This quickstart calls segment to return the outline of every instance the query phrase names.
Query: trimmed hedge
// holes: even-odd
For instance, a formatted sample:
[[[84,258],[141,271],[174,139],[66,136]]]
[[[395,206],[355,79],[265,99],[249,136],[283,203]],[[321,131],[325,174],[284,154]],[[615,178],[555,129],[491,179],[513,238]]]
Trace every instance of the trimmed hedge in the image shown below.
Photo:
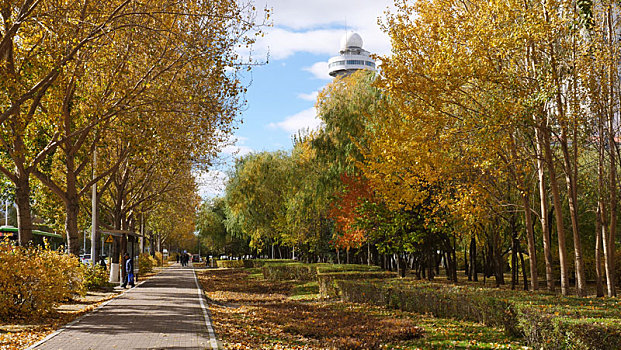
[[[397,276],[396,274],[390,272],[378,271],[358,271],[354,270],[354,271],[327,272],[325,273],[321,272],[317,274],[320,296],[324,298],[331,298],[339,296],[339,289],[336,283],[337,280],[351,280],[374,279],[380,279],[393,278]]]
[[[315,279],[317,274],[316,267],[309,264],[297,263],[279,263],[277,264],[265,264],[262,270],[265,279],[273,281],[295,280],[304,281],[310,281]]]
[[[219,268],[243,268],[244,266],[244,261],[242,260],[217,260],[215,265]]]
[[[366,272],[371,271],[382,271],[381,267],[372,265],[343,264],[317,264],[317,271],[320,273],[343,272],[352,271]]]
[[[244,267],[249,268],[257,268],[262,267],[267,264],[292,263],[292,259],[252,259],[250,260],[244,260]]]
[[[621,349],[621,328],[618,323],[614,324],[610,324],[611,320],[586,318],[578,319],[557,316],[553,314],[546,313],[534,307],[522,307],[519,312],[519,318],[520,328],[523,332],[528,344],[535,348],[555,350],[568,349]]]
[[[318,273],[340,272],[351,271],[380,271],[379,267],[374,266],[347,264],[343,265],[331,264],[307,264],[296,262],[291,263],[268,263],[263,266],[263,274],[265,279],[272,280],[289,280],[310,281],[316,279]]]
[[[238,260],[222,260],[214,259],[216,267],[229,268],[255,268],[262,267],[267,264],[273,264],[292,263],[292,260],[288,259],[260,259]]]
[[[341,294],[341,298],[345,301],[370,304],[420,313],[430,313],[437,317],[453,318],[481,322],[488,325],[502,327],[508,335],[524,337],[528,345],[536,349],[556,350],[567,349],[621,349],[621,317],[615,307],[600,318],[589,317],[587,313],[582,313],[579,307],[569,305],[565,306],[565,302],[570,303],[571,299],[556,300],[554,306],[546,305],[546,301],[535,296],[531,296],[525,300],[514,298],[507,290],[502,292],[461,286],[447,286],[428,283],[411,284],[403,281],[376,281],[344,280],[334,281]]]
[[[462,287],[452,287],[448,288],[430,285],[406,286],[395,283],[391,284],[365,281],[338,280],[335,282],[341,293],[342,300],[346,301],[368,303],[408,311],[420,313],[431,313],[437,317],[453,318],[480,322],[492,326],[501,326],[509,335],[516,336],[522,335],[518,327],[517,315],[512,304],[505,300],[488,295],[480,291]]]

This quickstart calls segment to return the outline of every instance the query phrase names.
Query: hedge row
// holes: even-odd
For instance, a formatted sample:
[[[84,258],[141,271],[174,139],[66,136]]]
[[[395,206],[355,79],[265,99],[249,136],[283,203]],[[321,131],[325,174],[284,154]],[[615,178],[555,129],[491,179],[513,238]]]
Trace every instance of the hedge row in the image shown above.
[[[247,268],[259,268],[264,266],[267,264],[277,264],[290,263],[293,261],[290,259],[252,259],[250,260],[244,260],[244,266]]]
[[[522,307],[519,311],[519,321],[520,327],[528,344],[536,348],[559,350],[564,349],[621,349],[621,327],[618,320],[585,318],[577,318],[563,317],[544,312],[534,307]]]
[[[215,260],[217,267],[226,268],[257,268],[262,267],[267,264],[272,264],[291,263],[292,260],[288,259],[251,259],[249,260]]]
[[[605,318],[597,319],[577,316],[573,317],[559,315],[555,312],[547,312],[536,305],[516,302],[508,299],[506,292],[487,291],[463,286],[454,286],[450,287],[428,284],[409,285],[398,282],[389,283],[376,281],[344,280],[340,279],[334,282],[340,293],[342,300],[360,303],[365,303],[420,313],[431,313],[435,316],[481,322],[488,325],[501,327],[511,336],[523,336],[529,346],[538,349],[621,349],[621,327],[618,319]]]
[[[420,313],[431,313],[437,317],[453,318],[481,322],[488,325],[503,327],[509,335],[519,335],[516,314],[512,306],[508,301],[491,297],[477,291],[470,291],[466,288],[456,287],[446,288],[421,285],[413,288],[396,284],[389,284],[372,281],[337,280],[336,284],[344,301],[373,304],[398,309]]]
[[[329,272],[324,273],[320,271],[317,275],[320,296],[324,298],[331,298],[339,296],[339,289],[336,282],[338,280],[355,280],[382,279],[393,278],[397,276],[396,274],[390,272],[378,271],[366,271],[355,270],[351,271]]]
[[[280,281],[287,280],[310,281],[315,279],[317,274],[317,268],[308,264],[296,263],[283,263],[281,264],[267,264],[263,266],[262,270],[265,279],[273,281],[280,280]]]
[[[244,262],[244,260],[217,260],[215,265],[219,268],[241,268],[245,267]]]
[[[275,264],[271,263],[263,265],[263,274],[265,279],[270,280],[290,280],[309,281],[317,279],[317,273],[343,272],[348,271],[380,271],[380,268],[376,266],[360,265],[348,264],[344,265],[330,264],[307,264],[295,262],[296,263],[279,263]]]

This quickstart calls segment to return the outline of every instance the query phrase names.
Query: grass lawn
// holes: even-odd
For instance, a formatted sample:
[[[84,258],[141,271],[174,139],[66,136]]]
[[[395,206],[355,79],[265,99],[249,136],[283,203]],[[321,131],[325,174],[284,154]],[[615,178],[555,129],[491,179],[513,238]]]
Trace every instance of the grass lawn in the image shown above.
[[[256,269],[217,269],[201,271],[199,278],[210,301],[210,311],[216,332],[226,349],[431,349],[525,349],[524,340],[507,337],[502,330],[472,322],[446,319],[361,304],[344,303],[339,301],[319,299],[317,282],[265,281]]]

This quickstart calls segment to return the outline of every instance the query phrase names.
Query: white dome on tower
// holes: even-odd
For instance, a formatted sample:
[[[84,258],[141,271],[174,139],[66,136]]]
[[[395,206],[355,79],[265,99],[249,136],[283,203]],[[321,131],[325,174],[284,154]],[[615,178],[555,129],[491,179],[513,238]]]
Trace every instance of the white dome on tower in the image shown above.
[[[363,41],[360,35],[354,32],[349,32],[340,40],[341,48],[338,56],[330,58],[328,62],[328,71],[329,75],[334,77],[344,75],[348,75],[359,70],[365,70],[376,71],[376,66],[375,61],[370,57],[370,53],[362,48],[363,44]]]
[[[341,51],[345,51],[349,48],[362,48],[363,44],[363,41],[361,37],[358,33],[352,32],[348,32],[341,40]]]

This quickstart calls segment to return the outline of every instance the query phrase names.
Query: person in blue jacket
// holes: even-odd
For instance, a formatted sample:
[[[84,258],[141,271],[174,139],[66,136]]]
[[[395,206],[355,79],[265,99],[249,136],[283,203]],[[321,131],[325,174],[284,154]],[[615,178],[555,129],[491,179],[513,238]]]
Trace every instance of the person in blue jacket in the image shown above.
[[[128,253],[124,253],[125,267],[125,274],[123,283],[121,286],[124,288],[126,288],[128,284],[132,287],[134,287],[135,286],[134,281],[134,277],[133,260]]]

